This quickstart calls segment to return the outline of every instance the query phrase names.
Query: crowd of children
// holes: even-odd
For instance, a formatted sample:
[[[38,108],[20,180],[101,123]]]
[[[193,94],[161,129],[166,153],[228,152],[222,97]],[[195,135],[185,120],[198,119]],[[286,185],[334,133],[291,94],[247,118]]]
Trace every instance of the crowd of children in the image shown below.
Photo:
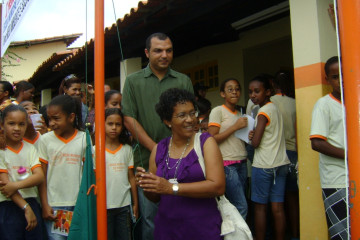
[[[2,141],[3,148],[0,152],[0,239],[66,239],[67,237],[53,231],[56,227],[57,211],[73,211],[77,198],[81,180],[83,163],[85,159],[86,138],[84,130],[83,111],[84,104],[80,102],[79,79],[72,75],[63,80],[61,88],[64,90],[62,94],[52,99],[46,107],[46,114],[35,122],[31,120],[32,116],[40,113],[32,101],[35,87],[29,82],[19,82],[14,89],[11,84],[5,81],[0,82],[1,117]],[[133,159],[129,133],[123,125],[123,116],[120,110],[121,106],[121,93],[113,89],[105,94],[106,111],[105,116],[107,187],[108,229],[108,239],[130,239],[131,233],[131,220],[130,211],[134,217],[138,218],[138,210],[137,193],[134,178]],[[9,99],[16,95],[15,102]],[[20,169],[25,169],[24,173],[20,173]]]
[[[73,74],[64,79],[60,88],[60,95],[52,99],[47,106],[42,119],[33,122],[31,116],[40,113],[32,101],[35,89],[32,84],[24,81],[18,83],[14,89],[7,81],[0,81],[0,109],[1,113],[0,162],[0,239],[67,239],[65,236],[52,232],[57,210],[73,211],[80,186],[86,143],[84,128],[86,122],[93,124],[93,110],[80,101],[81,91],[81,81]],[[275,239],[284,239],[286,225],[288,221],[293,240],[299,238],[299,206],[296,168],[297,162],[295,120],[296,116],[294,95],[287,83],[293,83],[292,74],[285,72],[278,72],[274,79],[266,75],[258,75],[249,81],[249,98],[248,115],[237,105],[242,91],[239,81],[234,78],[225,79],[220,86],[220,95],[224,100],[224,104],[211,109],[211,102],[199,95],[197,99],[199,114],[197,131],[208,131],[218,143],[222,155],[226,179],[226,195],[245,220],[248,215],[248,199],[247,188],[250,187],[251,199],[254,209],[252,218],[254,222],[254,234],[257,240],[265,239],[267,234],[268,205],[272,214]],[[338,57],[332,57],[325,65],[326,78],[333,88],[333,92],[319,100],[314,108],[310,136],[313,149],[320,152],[320,176],[329,229],[331,238],[346,237],[349,232],[346,228],[347,214],[346,202],[343,134],[338,63]],[[124,125],[124,117],[121,111],[121,95],[119,91],[111,90],[105,93],[105,130],[108,239],[131,239],[131,217],[137,219],[139,215],[139,204],[135,182],[133,152],[131,145],[131,137]],[[254,128],[248,134],[248,143],[235,136],[236,131],[248,127],[248,118],[250,114],[255,120]],[[334,196],[345,201],[334,204],[329,199]],[[248,185],[248,168],[251,164],[251,181]],[[289,207],[285,211],[284,200]],[[250,149],[255,149],[252,157]],[[11,97],[17,98],[12,103]],[[335,223],[333,214],[337,216]]]

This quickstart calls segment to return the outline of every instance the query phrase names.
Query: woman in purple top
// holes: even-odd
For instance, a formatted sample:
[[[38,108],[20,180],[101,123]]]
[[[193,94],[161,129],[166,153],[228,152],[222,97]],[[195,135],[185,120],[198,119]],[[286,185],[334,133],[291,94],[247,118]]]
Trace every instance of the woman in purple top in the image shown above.
[[[207,133],[202,134],[200,138],[205,164],[206,178],[205,178],[194,149],[194,126],[196,122],[197,113],[195,109],[195,100],[193,95],[185,90],[175,89],[169,89],[160,96],[160,101],[156,106],[156,110],[162,120],[172,130],[172,136],[161,140],[152,151],[149,162],[149,173],[139,166],[137,169],[136,182],[144,191],[147,198],[154,202],[159,202],[159,207],[155,221],[154,239],[159,240],[205,239],[209,240],[222,239],[220,235],[221,217],[214,197],[225,194],[225,179],[221,154],[215,140]]]

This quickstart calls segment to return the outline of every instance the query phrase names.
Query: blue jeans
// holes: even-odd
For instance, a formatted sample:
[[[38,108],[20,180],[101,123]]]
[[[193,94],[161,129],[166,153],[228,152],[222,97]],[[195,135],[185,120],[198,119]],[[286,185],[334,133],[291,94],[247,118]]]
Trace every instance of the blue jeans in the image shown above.
[[[53,221],[51,221],[45,220],[45,224],[48,236],[48,240],[66,240],[67,238],[67,237],[56,233],[52,233],[51,231],[53,226]],[[74,206],[67,206],[63,207],[53,207],[51,208],[55,211],[61,209],[63,210],[74,211]]]
[[[226,189],[225,194],[228,199],[238,210],[244,219],[246,219],[248,209],[247,202],[245,195],[246,182],[247,178],[247,163],[245,160],[244,162],[232,164],[224,167],[226,178]]]
[[[251,201],[262,204],[266,204],[270,201],[271,202],[284,202],[285,186],[286,182],[286,178],[290,164],[286,164],[278,167],[265,169],[266,168],[260,168],[252,167],[251,190]]]
[[[141,217],[141,230],[142,240],[153,240],[154,238],[154,219],[157,213],[158,208],[157,204],[147,199],[142,189],[138,188],[139,205]]]
[[[130,206],[125,206],[125,207],[110,209],[107,210],[107,220],[108,236],[108,240],[120,240],[118,239],[125,240],[131,240],[131,231],[130,210]]]

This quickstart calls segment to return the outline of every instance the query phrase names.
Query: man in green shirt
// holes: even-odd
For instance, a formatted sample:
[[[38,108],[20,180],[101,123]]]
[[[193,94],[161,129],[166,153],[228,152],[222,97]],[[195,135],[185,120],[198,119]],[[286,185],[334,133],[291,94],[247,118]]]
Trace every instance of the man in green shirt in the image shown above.
[[[147,38],[146,43],[145,53],[150,62],[147,67],[128,76],[126,79],[123,91],[122,106],[122,110],[124,114],[125,125],[132,135],[140,144],[139,148],[135,149],[134,156],[135,167],[140,166],[148,171],[150,153],[155,145],[162,139],[169,136],[171,132],[160,119],[155,110],[156,103],[158,103],[160,95],[169,88],[181,88],[193,93],[193,87],[191,81],[188,76],[173,70],[169,67],[173,58],[173,48],[172,43],[169,37],[163,33],[154,33]],[[153,220],[156,214],[157,208],[155,204],[145,198],[141,190],[139,190],[139,199],[140,211],[142,215],[142,239],[153,239]]]

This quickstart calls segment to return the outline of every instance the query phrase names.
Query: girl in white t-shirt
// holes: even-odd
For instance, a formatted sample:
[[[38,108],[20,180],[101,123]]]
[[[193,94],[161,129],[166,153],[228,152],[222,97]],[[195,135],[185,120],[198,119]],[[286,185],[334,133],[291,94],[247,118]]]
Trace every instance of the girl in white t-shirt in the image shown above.
[[[209,127],[208,132],[212,134],[219,146],[223,159],[224,168],[226,176],[226,189],[225,193],[230,202],[236,207],[244,219],[246,219],[248,207],[247,206],[247,200],[245,195],[245,191],[247,176],[247,153],[244,142],[235,136],[235,131],[236,131],[247,126],[247,118],[242,116],[242,113],[236,110],[236,105],[239,100],[241,92],[239,81],[233,78],[230,78],[223,81],[220,86],[220,94],[222,98],[224,98],[225,103],[212,109],[209,119]]]
[[[40,196],[43,209],[42,209],[49,239],[66,239],[66,237],[51,232],[52,227],[55,220],[54,211],[61,209],[64,210],[73,211],[77,198],[81,182],[83,161],[85,159],[86,139],[85,133],[81,129],[82,124],[81,119],[81,106],[79,101],[68,95],[59,95],[50,102],[47,108],[47,113],[50,127],[53,131],[47,133],[42,135],[39,146],[39,152],[41,164],[46,177],[45,182],[40,187]]]
[[[43,229],[40,206],[36,199],[38,196],[36,186],[44,181],[44,177],[39,160],[39,156],[35,147],[28,143],[23,141],[23,137],[27,126],[27,114],[24,108],[18,105],[11,104],[4,109],[2,117],[2,128],[4,131],[7,145],[5,150],[0,150],[0,188],[1,192],[0,197],[0,239],[43,239],[42,233]]]
[[[107,209],[108,235],[108,239],[130,239],[131,235],[131,211],[130,206],[132,206],[133,217],[138,218],[138,202],[137,191],[135,182],[133,154],[126,128],[124,126],[124,118],[119,108],[110,108],[105,110],[105,133],[106,137],[105,142],[106,153],[105,151],[106,165]]]
[[[253,103],[260,106],[255,122],[255,130],[249,133],[249,138],[255,150],[254,158],[252,167],[251,190],[251,199],[254,203],[255,236],[257,240],[261,240],[265,239],[266,225],[267,202],[271,202],[271,207],[274,220],[275,233],[276,239],[284,239],[285,229],[284,197],[285,189],[286,177],[288,170],[289,161],[286,154],[285,138],[283,132],[283,123],[281,115],[276,106],[270,100],[271,90],[271,86],[268,78],[261,76],[257,76],[249,82],[249,95]]]

